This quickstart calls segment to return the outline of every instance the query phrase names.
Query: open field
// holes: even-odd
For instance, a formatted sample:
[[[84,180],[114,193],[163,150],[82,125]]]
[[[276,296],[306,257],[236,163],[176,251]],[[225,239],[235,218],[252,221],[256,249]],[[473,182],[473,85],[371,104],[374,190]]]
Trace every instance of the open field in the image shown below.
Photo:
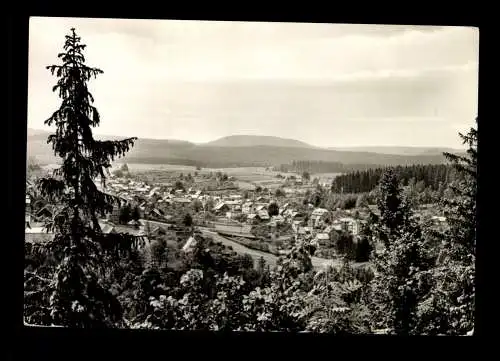
[[[248,180],[259,179],[259,176],[265,179],[273,179],[280,172],[272,171],[266,171],[266,167],[233,167],[231,168],[202,168],[197,172],[202,174],[220,172],[226,173],[228,176],[241,177],[249,177]],[[130,163],[126,163],[130,171],[145,171],[149,170],[154,171],[163,170],[173,172],[192,172],[196,171],[196,167],[192,166],[184,165],[160,164]],[[115,163],[115,168],[120,168],[123,163]]]
[[[275,176],[279,174],[285,175],[284,173],[271,170],[267,170],[263,167],[244,167],[222,168],[203,168],[197,171],[195,166],[179,165],[159,164],[127,163],[128,167],[131,172],[145,172],[149,171],[154,172],[162,171],[175,174],[177,173],[192,174],[196,172],[200,174],[206,174],[219,172],[226,173],[228,176],[236,178],[235,182],[240,189],[247,190],[252,190],[259,185],[263,188],[275,189],[281,185],[282,181]],[[319,178],[321,183],[331,183],[332,180],[342,173],[320,173],[316,174],[312,174],[310,178]],[[116,168],[121,167],[121,163],[117,163]],[[298,175],[294,173],[286,173],[286,175]]]

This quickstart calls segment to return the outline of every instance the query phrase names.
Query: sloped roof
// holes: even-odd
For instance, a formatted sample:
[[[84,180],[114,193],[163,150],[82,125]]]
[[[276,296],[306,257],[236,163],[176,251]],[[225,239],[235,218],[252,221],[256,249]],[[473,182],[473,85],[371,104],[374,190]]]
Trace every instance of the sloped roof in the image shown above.
[[[329,240],[329,234],[327,233],[318,233],[316,236],[317,239],[320,240]]]
[[[102,233],[107,234],[115,233],[115,231],[114,226],[106,223],[101,225],[101,229]]]
[[[329,233],[335,228],[331,225],[327,226],[323,231],[323,233]]]
[[[197,243],[196,239],[192,236],[186,241],[186,242],[182,249],[184,252],[188,252],[193,250]]]
[[[329,212],[327,209],[321,208],[316,208],[312,213],[313,216],[320,216],[325,214]]]
[[[42,213],[44,211],[50,212],[52,215],[53,211],[53,210],[51,206],[50,205],[46,205],[40,209],[36,214],[38,215]]]
[[[212,209],[217,210],[223,209],[221,208],[228,205],[224,202],[222,202],[218,204]]]
[[[153,212],[158,215],[163,216],[164,214],[164,212],[156,208],[154,208],[150,211]]]

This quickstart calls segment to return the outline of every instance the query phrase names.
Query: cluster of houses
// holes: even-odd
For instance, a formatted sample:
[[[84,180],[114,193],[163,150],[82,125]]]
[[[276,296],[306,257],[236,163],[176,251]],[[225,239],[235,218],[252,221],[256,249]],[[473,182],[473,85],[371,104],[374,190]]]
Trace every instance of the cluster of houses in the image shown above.
[[[213,210],[219,217],[224,217],[228,220],[238,218],[237,215],[245,215],[244,222],[248,225],[266,224],[273,227],[286,223],[290,224],[293,234],[296,238],[303,237],[329,238],[332,231],[343,232],[348,232],[355,236],[358,236],[367,222],[353,217],[344,217],[336,218],[329,210],[322,208],[314,208],[311,204],[308,212],[310,217],[307,217],[306,212],[301,212],[296,209],[289,203],[282,203],[278,200],[262,196],[257,197],[251,200],[244,200],[239,196],[234,195],[221,199],[216,205]],[[270,203],[277,203],[279,208],[278,215],[270,216],[268,211]]]
[[[135,203],[141,212],[141,217],[145,216],[168,221],[172,216],[168,211],[170,205],[174,204],[188,206],[196,200],[200,201],[204,211],[212,213],[220,220],[234,221],[243,215],[243,223],[246,228],[260,224],[266,224],[273,227],[286,223],[290,224],[294,237],[316,237],[323,238],[333,230],[350,232],[354,235],[358,235],[364,222],[353,218],[345,218],[333,219],[331,212],[326,209],[310,207],[308,218],[304,212],[300,212],[289,203],[285,203],[287,198],[273,199],[271,194],[259,195],[253,192],[250,199],[244,199],[242,195],[235,192],[226,192],[226,194],[205,194],[201,191],[193,188],[186,189],[177,189],[172,185],[165,184],[152,186],[147,183],[125,178],[112,177],[107,180],[106,189],[103,189],[100,180],[96,179],[96,184],[100,189],[121,199],[122,203],[116,206],[106,219],[101,220],[101,227],[104,233],[110,233],[126,231],[144,237],[144,225],[132,220],[125,231],[119,223],[120,207],[128,203]],[[34,213],[26,213],[26,234],[32,234],[42,233],[41,226],[46,219],[53,217],[53,207],[48,205]],[[269,211],[269,205],[274,202],[278,204],[279,214],[270,216]],[[26,197],[27,211],[30,207],[30,196]],[[211,210],[206,206],[210,204]]]
[[[244,199],[242,195],[235,192],[228,192],[224,195],[208,194],[193,188],[185,190],[176,190],[170,185],[152,186],[140,182],[118,178],[110,180],[107,190],[127,201],[140,199],[144,200],[139,205],[140,210],[148,216],[169,220],[168,205],[174,203],[188,205],[197,199],[201,202],[204,211],[210,212],[221,220],[225,220],[233,223],[243,215],[245,227],[261,224],[266,224],[274,227],[286,223],[290,224],[295,237],[303,236],[324,237],[333,230],[348,232],[356,236],[360,233],[365,221],[348,217],[333,219],[332,213],[326,209],[310,207],[308,221],[306,222],[306,214],[297,210],[289,203],[275,199],[270,194],[260,195],[252,193],[251,198]],[[279,214],[270,216],[269,211],[269,205],[274,202],[279,205]],[[211,209],[207,208],[210,199]],[[115,212],[114,219],[119,215]]]
[[[111,193],[125,201],[130,202],[142,200],[140,207],[144,207],[147,202],[154,202],[159,204],[163,203],[189,203],[195,199],[202,199],[200,190],[191,189],[185,190],[181,189],[177,189],[172,185],[162,185],[152,186],[143,182],[121,178],[110,178],[106,184],[106,189],[104,190],[100,184],[99,180],[96,180],[96,185],[102,190]]]
[[[215,216],[218,221],[222,221],[242,227],[248,230],[255,226],[263,224],[272,228],[285,224],[291,225],[288,236],[298,238],[313,238],[319,241],[331,239],[331,232],[347,232],[356,237],[360,234],[367,223],[364,216],[351,216],[350,211],[335,212],[322,208],[316,208],[310,204],[305,209],[299,210],[293,204],[292,200],[300,188],[294,188],[292,196],[282,197],[273,197],[272,192],[266,193],[251,192],[250,197],[245,199],[239,192],[231,190],[217,193],[205,192],[195,188],[183,189],[177,189],[173,184],[150,185],[144,182],[126,178],[112,177],[107,179],[106,188],[102,188],[100,181],[96,179],[96,186],[102,190],[119,198],[123,202],[114,208],[112,213],[100,221],[103,233],[128,232],[140,237],[145,237],[144,223],[132,221],[127,225],[119,225],[120,209],[125,204],[136,204],[141,213],[139,218],[149,218],[168,222],[180,208],[176,206],[191,207],[194,201],[199,201],[204,213],[208,212]],[[31,213],[31,197],[26,195],[26,230],[27,238],[39,236],[43,232],[41,228],[45,220],[53,218],[55,206],[47,205]],[[278,214],[269,215],[270,203],[276,203],[278,207]],[[148,235],[165,232],[156,226],[154,230],[148,229]],[[433,216],[433,222],[442,223],[446,221],[445,217]],[[375,208],[371,212],[378,212]]]

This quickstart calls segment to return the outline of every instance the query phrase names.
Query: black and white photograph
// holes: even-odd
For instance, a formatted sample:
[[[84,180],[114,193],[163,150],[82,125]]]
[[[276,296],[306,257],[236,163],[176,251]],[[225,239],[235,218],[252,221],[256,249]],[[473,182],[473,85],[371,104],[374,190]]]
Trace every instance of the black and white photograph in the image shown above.
[[[188,331],[323,333],[335,335],[393,335],[472,336],[475,330],[475,291],[479,28],[456,26],[141,19],[30,17],[29,26],[23,317],[25,326]]]

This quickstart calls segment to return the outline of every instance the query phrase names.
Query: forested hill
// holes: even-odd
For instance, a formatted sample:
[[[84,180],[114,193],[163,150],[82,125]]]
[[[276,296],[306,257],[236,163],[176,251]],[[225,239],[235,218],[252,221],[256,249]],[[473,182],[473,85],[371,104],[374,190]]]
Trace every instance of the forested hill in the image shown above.
[[[347,151],[366,152],[384,154],[411,155],[434,155],[441,154],[444,152],[453,153],[460,152],[464,152],[464,149],[443,148],[433,147],[414,147],[392,146],[369,146],[363,147],[361,146],[359,147],[330,148],[328,149],[343,151]]]
[[[305,143],[297,140],[270,136],[241,135],[233,135],[218,139],[214,141],[203,144],[205,146],[233,147],[264,146],[287,147],[310,148],[317,148]]]
[[[442,164],[440,165],[423,165],[401,166],[393,167],[401,182],[405,186],[411,184],[418,188],[425,188],[429,187],[433,190],[437,190],[455,180],[457,175],[455,169],[449,165]],[[337,177],[333,180],[332,187],[332,191],[336,192],[355,193],[369,192],[377,186],[386,168],[381,168],[369,169],[365,171],[359,171],[347,173]]]
[[[346,173],[360,171],[365,171],[369,169],[384,168],[397,165],[405,165],[405,163],[399,164],[395,164],[383,163],[379,164],[369,163],[345,163],[328,161],[306,160],[295,160],[287,164],[283,164],[274,168],[275,171],[300,173],[307,172],[311,174],[320,173]],[[437,165],[444,164],[444,162],[435,163],[431,161],[418,163],[419,157],[413,159],[415,163],[408,162],[406,165],[431,164]]]
[[[371,168],[376,168],[383,167],[383,165],[366,163],[353,163],[347,164],[339,162],[323,161],[313,161],[309,160],[301,161],[295,160],[288,164],[282,164],[274,168],[275,171],[300,173],[307,172],[311,174],[318,173],[343,173],[355,171],[362,171]]]
[[[278,166],[282,164],[289,164],[293,161],[307,161],[330,162],[335,169],[328,172],[339,172],[340,163],[352,165],[367,165],[360,169],[365,169],[369,166],[385,165],[389,166],[419,164],[439,164],[444,163],[444,158],[441,154],[423,155],[404,155],[384,154],[364,152],[338,151],[321,148],[309,148],[261,145],[247,146],[229,146],[203,145],[180,141],[149,139],[138,139],[134,147],[121,161],[129,163],[170,164],[175,163],[197,165],[204,167],[217,167],[215,168],[246,166]],[[55,160],[51,146],[46,142],[48,133],[27,137],[28,157],[32,156],[41,163],[51,163]]]

